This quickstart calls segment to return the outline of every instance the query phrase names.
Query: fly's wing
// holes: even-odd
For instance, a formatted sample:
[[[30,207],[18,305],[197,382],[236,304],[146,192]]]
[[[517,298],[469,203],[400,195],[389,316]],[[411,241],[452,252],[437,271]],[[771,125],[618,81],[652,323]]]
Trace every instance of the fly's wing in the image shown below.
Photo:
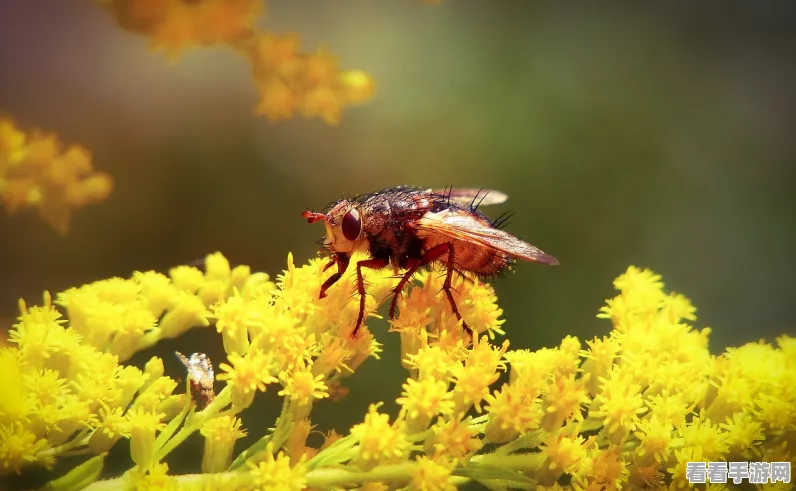
[[[538,262],[557,266],[558,260],[553,256],[545,253],[539,249],[501,230],[492,227],[474,214],[458,212],[450,210],[445,210],[438,213],[427,213],[414,223],[414,227],[424,236],[440,235],[464,242],[479,244],[484,247],[503,252],[513,257],[533,262]]]
[[[447,188],[445,189],[429,189],[428,192],[449,198],[451,202],[464,206],[471,206],[475,207],[493,205],[504,203],[508,199],[508,195],[499,191],[483,189],[459,188]]]
[[[212,388],[214,381],[214,370],[210,359],[203,353],[195,353],[189,358],[179,352],[175,352],[175,354],[195,381],[202,386]]]

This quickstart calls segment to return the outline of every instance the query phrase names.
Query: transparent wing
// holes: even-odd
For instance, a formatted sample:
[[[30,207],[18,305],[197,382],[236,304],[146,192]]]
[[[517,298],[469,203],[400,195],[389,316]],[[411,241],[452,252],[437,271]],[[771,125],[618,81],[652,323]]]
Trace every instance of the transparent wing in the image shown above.
[[[475,215],[444,210],[438,213],[427,213],[413,224],[416,229],[429,235],[439,234],[457,240],[478,244],[482,246],[503,252],[513,257],[529,261],[557,265],[559,261],[553,256],[545,253],[539,249],[501,230],[494,228]]]

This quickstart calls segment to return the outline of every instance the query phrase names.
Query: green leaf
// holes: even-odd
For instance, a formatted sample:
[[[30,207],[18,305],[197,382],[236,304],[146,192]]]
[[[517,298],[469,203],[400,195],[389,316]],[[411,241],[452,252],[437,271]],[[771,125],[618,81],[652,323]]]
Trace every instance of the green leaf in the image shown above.
[[[74,468],[65,475],[46,484],[41,489],[41,491],[78,491],[85,488],[98,479],[102,471],[104,464],[104,459],[108,452],[96,456],[81,464]]]

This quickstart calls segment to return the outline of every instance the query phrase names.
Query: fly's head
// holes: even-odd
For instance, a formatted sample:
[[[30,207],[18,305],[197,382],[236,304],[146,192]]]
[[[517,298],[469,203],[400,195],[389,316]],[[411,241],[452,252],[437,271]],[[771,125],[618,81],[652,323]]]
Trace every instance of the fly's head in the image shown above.
[[[326,237],[324,246],[332,253],[349,255],[355,251],[367,249],[368,242],[363,232],[365,216],[358,203],[345,200],[341,200],[332,207],[327,214],[308,211],[304,211],[301,216],[311,223],[323,221],[326,228]]]

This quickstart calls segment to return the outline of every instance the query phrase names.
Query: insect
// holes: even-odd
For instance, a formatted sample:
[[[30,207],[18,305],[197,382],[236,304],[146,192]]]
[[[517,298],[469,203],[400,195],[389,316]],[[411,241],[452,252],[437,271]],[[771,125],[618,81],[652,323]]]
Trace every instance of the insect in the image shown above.
[[[204,407],[211,403],[215,398],[214,385],[214,371],[213,366],[209,358],[203,353],[193,353],[189,358],[179,352],[174,352],[177,357],[185,367],[190,377],[190,385],[193,398]]]
[[[451,291],[452,276],[454,271],[465,275],[469,273],[485,279],[494,276],[506,268],[513,259],[557,265],[556,258],[502,230],[507,216],[491,221],[478,211],[479,206],[502,203],[509,197],[501,192],[470,189],[452,189],[438,190],[405,186],[400,186],[337,201],[325,214],[306,210],[301,214],[310,224],[321,220],[327,229],[323,245],[333,255],[324,270],[336,265],[338,269],[321,286],[319,298],[325,298],[327,290],[341,278],[349,265],[352,254],[358,251],[367,252],[370,258],[356,262],[357,288],[360,298],[359,314],[352,335],[356,335],[363,321],[366,295],[362,272],[363,268],[379,269],[392,265],[396,272],[405,271],[392,293],[389,315],[394,318],[398,297],[417,269],[436,263],[443,263],[446,268],[443,290],[455,315],[468,333],[473,334],[460,314]]]

